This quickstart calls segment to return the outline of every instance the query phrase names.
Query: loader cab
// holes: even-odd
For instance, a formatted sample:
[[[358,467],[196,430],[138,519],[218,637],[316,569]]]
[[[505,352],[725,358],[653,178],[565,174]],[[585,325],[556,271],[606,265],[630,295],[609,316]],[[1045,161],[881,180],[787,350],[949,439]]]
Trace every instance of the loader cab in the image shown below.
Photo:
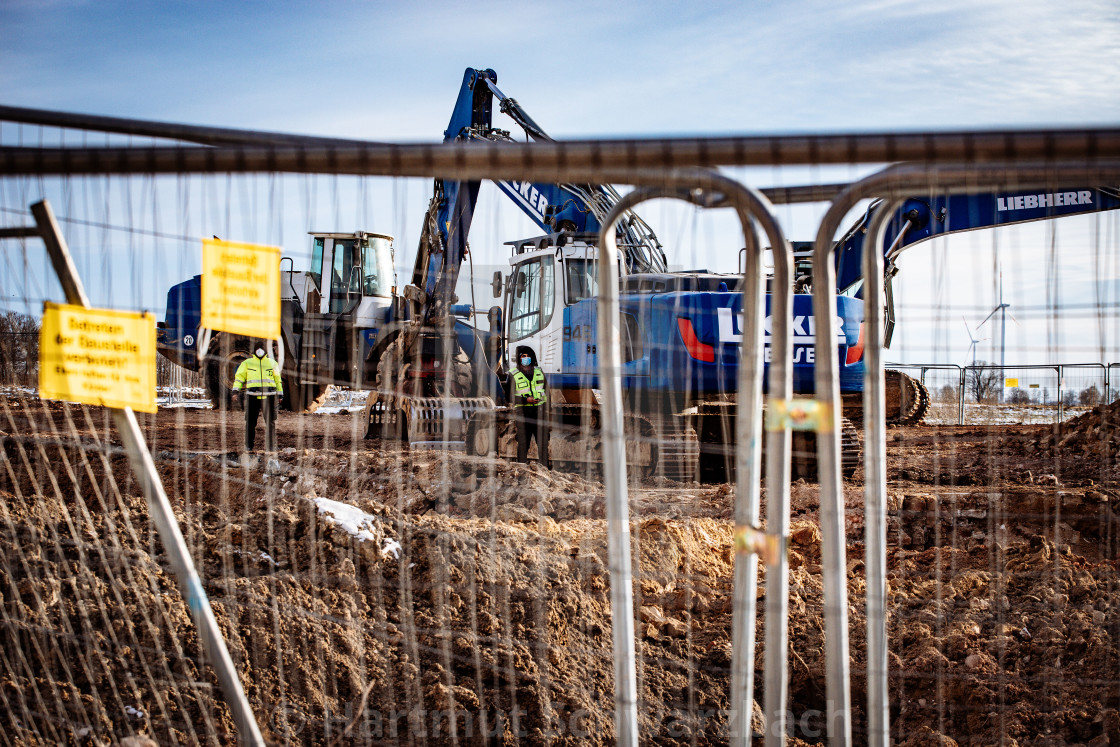
[[[312,261],[309,274],[311,282],[306,298],[305,308],[310,313],[350,316],[357,328],[375,326],[384,319],[385,309],[391,306],[394,276],[393,269],[393,238],[386,235],[362,232],[348,233],[313,233]]]
[[[393,305],[393,285],[392,236],[365,232],[339,233],[312,232],[312,258],[307,273],[290,272],[289,290],[298,304],[286,304],[292,318],[285,328],[290,330],[286,344],[299,386],[293,398],[300,409],[323,398],[329,384],[346,383],[353,388],[362,388],[368,379],[363,363],[375,342],[377,333],[389,321]]]

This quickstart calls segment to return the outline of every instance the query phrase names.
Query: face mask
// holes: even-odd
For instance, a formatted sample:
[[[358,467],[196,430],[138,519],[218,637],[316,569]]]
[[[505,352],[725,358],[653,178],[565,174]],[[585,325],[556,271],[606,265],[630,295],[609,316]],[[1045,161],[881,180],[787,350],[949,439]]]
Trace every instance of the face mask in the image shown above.
[[[255,352],[256,357],[261,358],[265,357],[265,352],[263,348],[257,348]]]
[[[529,366],[531,363],[531,358],[527,356],[522,356],[520,360],[521,360],[521,365],[525,366]]]

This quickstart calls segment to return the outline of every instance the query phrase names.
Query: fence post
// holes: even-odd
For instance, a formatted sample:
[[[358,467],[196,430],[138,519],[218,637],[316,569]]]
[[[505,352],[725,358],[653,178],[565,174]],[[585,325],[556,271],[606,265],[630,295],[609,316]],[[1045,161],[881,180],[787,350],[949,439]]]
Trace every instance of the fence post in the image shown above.
[[[1064,408],[1063,399],[1063,367],[1060,365],[1054,367],[1057,373],[1057,387],[1058,407],[1057,422],[1060,423],[1062,421]]]
[[[241,740],[245,744],[263,747],[264,741],[223,638],[164,489],[132,408],[109,408],[148,504],[149,510],[198,630],[201,644],[215,671],[223,693],[236,721]],[[31,209],[68,303],[89,308],[90,304],[66,243],[49,204],[46,200],[31,205]]]
[[[864,405],[865,450],[864,454],[866,621],[867,657],[867,743],[873,747],[887,747],[889,742],[888,649],[886,616],[887,594],[886,565],[886,517],[885,374],[882,360],[884,316],[882,301],[885,293],[882,256],[877,250],[863,252],[864,293],[869,305],[865,318],[867,336]],[[902,201],[896,198],[879,206],[871,220],[868,234],[872,248],[881,245],[887,224]],[[925,371],[923,367],[921,377],[924,387]],[[839,524],[843,530],[843,513]]]
[[[966,390],[966,383],[968,367],[969,366],[961,367],[959,382],[959,408],[958,425],[963,425],[964,418]]]
[[[847,588],[845,553],[844,500],[839,465],[839,370],[834,354],[823,354],[816,358],[814,376],[816,397],[829,422],[819,429],[817,441],[821,531],[821,558],[824,592],[825,661],[828,735],[831,745],[851,745],[850,682]],[[861,200],[871,197],[904,199],[917,190],[927,190],[934,184],[948,192],[977,192],[1013,181],[1020,187],[1036,183],[1048,186],[1062,180],[1081,181],[1088,170],[1098,179],[1111,172],[1089,165],[1054,166],[1048,163],[1043,169],[1032,169],[1028,164],[998,163],[987,164],[898,164],[848,186],[835,196],[818,227],[813,252],[813,305],[817,339],[833,340],[836,333],[833,292],[836,284],[835,235],[844,216]],[[881,375],[876,356],[871,358],[867,368],[867,383],[873,388],[881,387]],[[865,293],[869,283],[881,281],[880,277],[867,278],[868,254],[881,261],[880,246],[864,252]],[[877,295],[871,292],[868,302],[872,307],[870,314],[880,314]],[[871,397],[865,392],[865,421]],[[868,339],[868,354],[878,345]],[[882,737],[871,730],[868,737],[875,739]]]

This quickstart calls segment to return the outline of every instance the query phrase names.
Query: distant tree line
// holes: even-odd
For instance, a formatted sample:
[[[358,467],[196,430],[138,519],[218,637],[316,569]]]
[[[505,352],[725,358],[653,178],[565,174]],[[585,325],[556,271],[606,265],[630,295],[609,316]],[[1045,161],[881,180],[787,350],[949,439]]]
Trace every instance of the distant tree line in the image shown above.
[[[1062,405],[1066,407],[1082,406],[1089,407],[1095,407],[1103,402],[1103,395],[1096,385],[1092,385],[1080,390],[1067,389],[1062,391],[1061,400]],[[1005,399],[1006,403],[1020,405],[1033,404],[1054,404],[1057,400],[1051,399],[1048,388],[1034,391],[1017,387],[1009,390]]]
[[[38,381],[39,342],[40,320],[28,315],[12,311],[0,313],[0,384],[9,385],[36,386]]]

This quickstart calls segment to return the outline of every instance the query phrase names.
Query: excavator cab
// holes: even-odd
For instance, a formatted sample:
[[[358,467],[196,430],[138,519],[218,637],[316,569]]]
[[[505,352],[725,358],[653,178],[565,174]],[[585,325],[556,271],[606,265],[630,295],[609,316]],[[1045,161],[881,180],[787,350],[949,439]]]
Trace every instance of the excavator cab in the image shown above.
[[[505,345],[509,361],[518,345],[531,347],[545,375],[559,374],[563,367],[563,348],[565,340],[565,310],[567,306],[596,294],[595,267],[597,253],[592,235],[573,240],[572,234],[560,233],[512,242],[511,270],[507,283],[505,316],[506,322]]]

